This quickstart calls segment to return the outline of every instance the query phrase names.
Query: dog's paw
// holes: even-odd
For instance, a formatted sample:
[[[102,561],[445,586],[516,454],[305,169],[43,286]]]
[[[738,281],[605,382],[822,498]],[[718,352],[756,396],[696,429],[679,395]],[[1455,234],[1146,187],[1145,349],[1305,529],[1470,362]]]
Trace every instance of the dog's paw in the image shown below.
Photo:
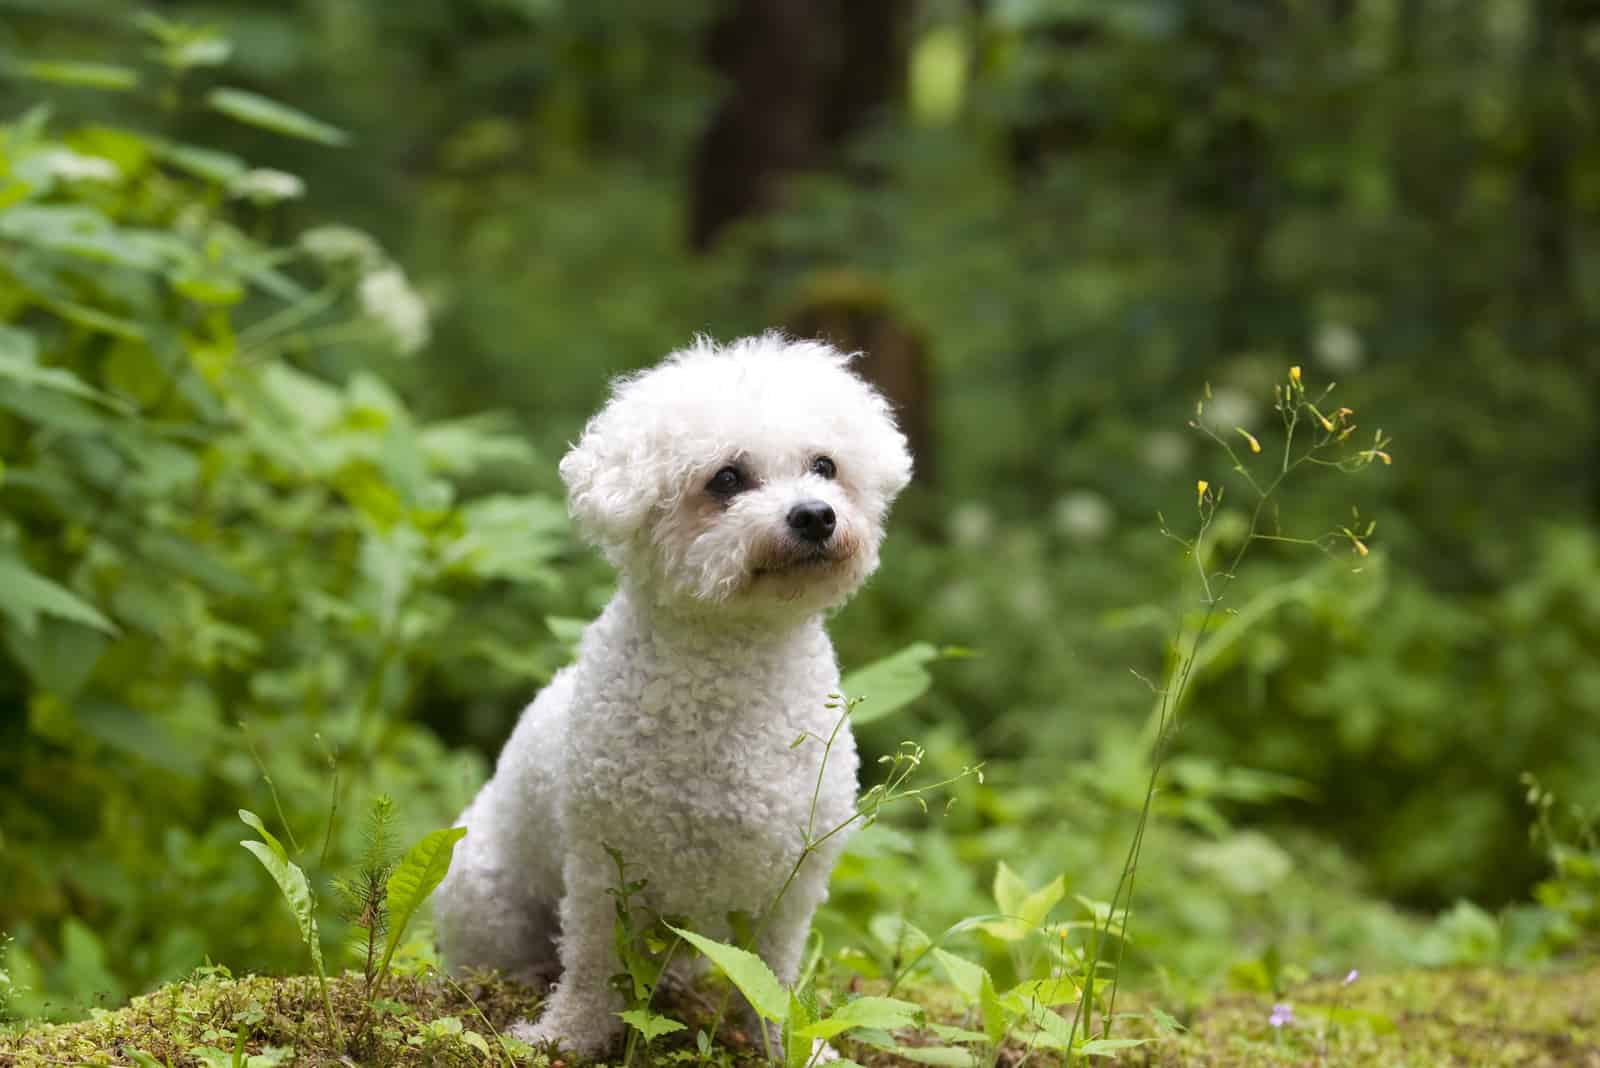
[[[552,1052],[560,1051],[585,1057],[591,1057],[606,1052],[612,1044],[610,1032],[590,1035],[567,1030],[546,1019],[536,1021],[523,1021],[513,1025],[508,1032],[511,1036],[534,1047]]]
[[[813,1043],[811,1059],[809,1063],[814,1066],[840,1060],[841,1056],[839,1052],[822,1039],[816,1039]]]

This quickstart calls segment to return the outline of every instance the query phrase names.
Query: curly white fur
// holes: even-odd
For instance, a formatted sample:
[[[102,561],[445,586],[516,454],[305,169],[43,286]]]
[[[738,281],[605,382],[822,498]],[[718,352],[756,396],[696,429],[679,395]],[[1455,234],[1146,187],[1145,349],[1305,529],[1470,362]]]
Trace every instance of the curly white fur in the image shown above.
[[[703,339],[652,369],[621,380],[560,467],[578,529],[621,571],[618,593],[584,635],[575,663],[558,674],[523,714],[490,780],[460,818],[468,833],[434,902],[441,947],[450,963],[537,975],[559,962],[561,978],[537,1024],[518,1025],[521,1037],[595,1055],[620,1037],[619,1000],[607,981],[620,970],[613,937],[615,869],[602,844],[621,851],[650,908],[726,938],[729,912],[766,913],[795,863],[819,773],[816,826],[829,829],[850,817],[856,796],[857,755],[846,727],[821,769],[822,745],[838,714],[826,706],[840,679],[822,620],[875,570],[887,510],[911,476],[911,458],[885,400],[848,369],[848,358],[826,346],[769,334],[720,347]],[[757,950],[785,983],[795,980],[805,940],[844,838],[840,834],[811,856],[767,923]],[[832,533],[807,537],[793,516],[797,505],[832,511]],[[739,474],[737,492],[715,492],[711,481],[727,466]],[[803,731],[813,740],[790,748]]]

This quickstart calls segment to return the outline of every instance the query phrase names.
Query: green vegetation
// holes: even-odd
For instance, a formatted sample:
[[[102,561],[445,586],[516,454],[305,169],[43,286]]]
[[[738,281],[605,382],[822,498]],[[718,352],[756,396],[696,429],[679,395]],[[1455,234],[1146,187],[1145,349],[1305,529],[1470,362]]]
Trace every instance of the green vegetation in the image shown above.
[[[1405,1063],[1420,1068],[1463,1068],[1470,1065],[1582,1068],[1600,1051],[1600,975],[1592,971],[1534,975],[1482,968],[1364,977],[1347,988],[1336,982],[1304,984],[1281,996],[1234,994],[1194,1008],[1180,1020],[1162,1013],[1137,1013],[1132,1025],[1149,1043],[1099,1063],[1110,1065],[1160,1064],[1183,1068],[1268,1068],[1318,1063],[1333,1068]],[[128,1007],[79,1023],[40,1027],[21,1037],[0,1037],[0,1055],[24,1068],[65,1063],[211,1068],[237,1063],[256,1068],[293,1063],[316,1066],[342,1063],[324,1043],[316,985],[308,979],[234,978],[217,970],[134,999]],[[481,977],[454,984],[423,976],[403,976],[382,1005],[383,1063],[395,1066],[504,1064],[507,1052],[541,1068],[553,1062],[499,1032],[538,1005],[534,993],[501,980]],[[914,988],[905,995],[924,1004],[927,1026],[907,1026],[898,1033],[912,1057],[843,1043],[847,1052],[868,1068],[895,1068],[945,1062],[916,1052],[947,1032],[975,1023],[938,988]],[[713,1062],[727,1067],[760,1065],[759,1050],[742,1036],[716,1048]],[[333,988],[346,1031],[354,1027],[363,1011],[358,981],[352,976]],[[1001,1062],[1057,1063],[1051,1054],[1015,1040],[1002,1048]],[[680,1042],[662,1044],[665,1063],[693,1063],[698,1052]]]
[[[632,945],[629,1064],[806,1059],[823,1036],[861,1064],[1004,1065],[1076,1051],[1134,1065],[1585,1064],[1596,1056],[1594,951],[1600,946],[1600,436],[1594,264],[1600,191],[1593,6],[1509,0],[1029,0],[797,5],[792,23],[762,18],[772,1],[383,0],[0,1],[0,1063],[229,1064],[469,1064],[532,1055],[497,1034],[537,999],[488,976],[454,987],[436,976],[425,900],[449,859],[448,831],[524,702],[560,666],[612,579],[571,537],[554,465],[614,373],[649,363],[702,329],[723,337],[781,324],[869,351],[864,366],[898,401],[920,465],[871,586],[832,624],[868,769],[917,775],[868,795],[799,988],[754,997],[775,1031],[739,1039],[720,1014],[729,992],[656,991],[665,956],[690,950],[619,896],[619,938]],[[703,945],[741,987],[764,983],[728,949]],[[1359,478],[1302,478],[1324,461],[1363,467]]]

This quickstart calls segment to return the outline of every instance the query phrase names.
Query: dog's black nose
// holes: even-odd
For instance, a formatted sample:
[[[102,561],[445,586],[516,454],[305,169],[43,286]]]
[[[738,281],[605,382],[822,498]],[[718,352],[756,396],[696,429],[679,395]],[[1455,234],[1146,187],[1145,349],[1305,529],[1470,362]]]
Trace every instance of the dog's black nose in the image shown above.
[[[812,499],[796,504],[787,514],[787,523],[793,533],[803,540],[819,544],[824,542],[833,534],[836,524],[836,517],[833,508],[823,501]]]

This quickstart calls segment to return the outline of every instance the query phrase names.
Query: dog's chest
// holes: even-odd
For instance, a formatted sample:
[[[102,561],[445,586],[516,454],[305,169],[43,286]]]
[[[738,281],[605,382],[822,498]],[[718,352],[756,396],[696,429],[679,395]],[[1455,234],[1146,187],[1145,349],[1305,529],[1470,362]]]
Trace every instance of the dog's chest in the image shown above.
[[[761,909],[798,859],[807,824],[817,835],[832,829],[853,811],[857,759],[848,730],[839,731],[824,765],[824,746],[841,712],[827,707],[838,682],[830,651],[806,657],[664,659],[646,642],[611,677],[594,680],[591,699],[574,708],[568,767],[568,801],[576,817],[568,826],[583,826],[623,853],[632,873],[649,880],[657,909],[686,913]]]

